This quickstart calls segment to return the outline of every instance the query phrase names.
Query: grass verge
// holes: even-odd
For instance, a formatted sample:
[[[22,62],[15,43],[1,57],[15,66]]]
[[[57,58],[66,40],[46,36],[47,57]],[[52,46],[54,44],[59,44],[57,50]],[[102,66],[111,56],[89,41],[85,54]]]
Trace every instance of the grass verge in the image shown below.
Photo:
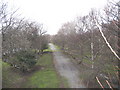
[[[13,71],[11,66],[8,64],[4,62],[2,62],[2,84],[3,86],[1,87],[6,88],[15,88],[20,87],[18,85],[20,84],[18,84],[21,80],[22,76],[20,74]]]
[[[37,65],[40,65],[41,66],[41,70],[39,70],[29,77],[26,85],[27,87],[38,88],[58,88],[60,85],[60,80],[57,75],[56,71],[55,71],[52,59],[52,55],[49,53],[50,54],[45,54],[41,57],[40,58],[37,63]]]

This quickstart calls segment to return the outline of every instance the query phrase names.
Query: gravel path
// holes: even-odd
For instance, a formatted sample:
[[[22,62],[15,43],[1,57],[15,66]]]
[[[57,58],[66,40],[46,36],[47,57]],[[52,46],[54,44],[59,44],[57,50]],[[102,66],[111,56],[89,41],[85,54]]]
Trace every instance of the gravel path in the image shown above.
[[[55,66],[60,75],[66,78],[68,81],[70,88],[85,88],[85,87],[81,82],[80,78],[79,77],[79,71],[76,67],[71,61],[69,58],[64,55],[59,51],[57,51],[55,46],[54,45],[50,43],[49,45],[52,50],[56,52],[53,52],[54,59],[55,63]]]

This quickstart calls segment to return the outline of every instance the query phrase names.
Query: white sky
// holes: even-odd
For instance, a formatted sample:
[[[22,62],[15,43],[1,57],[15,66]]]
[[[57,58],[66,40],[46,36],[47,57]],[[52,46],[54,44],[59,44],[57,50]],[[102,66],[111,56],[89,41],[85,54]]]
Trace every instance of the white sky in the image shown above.
[[[68,22],[66,21],[71,21],[73,20],[78,16],[86,15],[91,9],[91,8],[95,8],[100,9],[98,8],[103,8],[107,1],[108,0],[4,0],[6,1],[10,4],[12,9],[19,8],[18,12],[24,17],[28,19],[42,23],[47,27],[47,30],[49,34],[56,34],[59,29],[63,23]]]

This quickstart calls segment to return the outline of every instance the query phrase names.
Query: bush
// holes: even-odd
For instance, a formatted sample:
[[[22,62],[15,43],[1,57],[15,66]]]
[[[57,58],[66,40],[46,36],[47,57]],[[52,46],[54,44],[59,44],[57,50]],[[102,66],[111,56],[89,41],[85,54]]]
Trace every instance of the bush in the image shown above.
[[[21,71],[26,72],[24,71],[29,71],[36,63],[36,57],[34,52],[30,51],[21,51],[17,53],[16,52],[14,59],[12,61],[13,64],[18,67]]]
[[[43,51],[43,50],[48,49],[48,44],[43,44],[42,47],[42,53]]]

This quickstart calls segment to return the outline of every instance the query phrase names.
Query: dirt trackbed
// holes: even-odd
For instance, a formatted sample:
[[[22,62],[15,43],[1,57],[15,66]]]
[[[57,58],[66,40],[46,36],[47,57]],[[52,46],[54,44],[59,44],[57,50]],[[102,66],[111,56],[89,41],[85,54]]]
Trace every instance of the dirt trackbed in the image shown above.
[[[68,85],[69,83],[70,88],[85,88],[85,87],[81,82],[80,78],[79,77],[80,72],[79,71],[76,67],[71,61],[70,59],[63,54],[62,53],[62,52],[56,50],[56,48],[51,42],[49,45],[52,50],[56,52],[53,52],[54,60],[55,64],[55,68],[56,68],[59,74],[68,80]]]

